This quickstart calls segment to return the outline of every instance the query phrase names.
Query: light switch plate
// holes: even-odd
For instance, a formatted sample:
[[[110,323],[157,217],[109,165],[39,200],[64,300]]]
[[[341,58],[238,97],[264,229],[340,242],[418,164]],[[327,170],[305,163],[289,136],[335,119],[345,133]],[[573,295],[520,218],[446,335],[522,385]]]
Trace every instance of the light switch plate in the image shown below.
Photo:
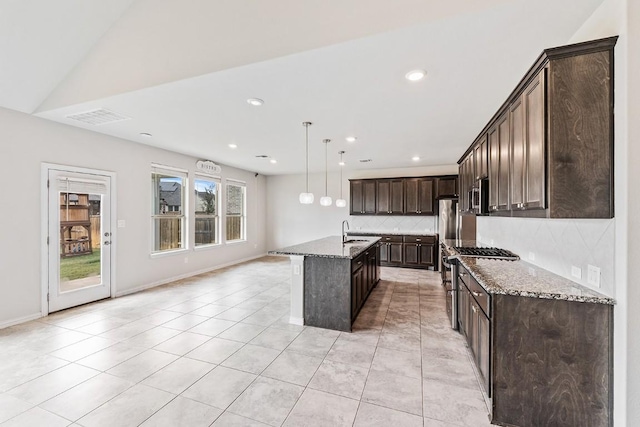
[[[535,261],[535,253],[533,252],[529,252],[528,257],[529,260],[531,261]]]
[[[581,268],[574,266],[572,266],[571,269],[571,273],[572,277],[579,279],[583,278],[582,277],[582,275]]]
[[[588,265],[587,278],[587,282],[588,284],[599,288],[600,286],[601,273],[601,269],[598,267],[592,265]]]
[[[120,228],[125,228],[126,224],[125,220],[117,220],[117,227]]]

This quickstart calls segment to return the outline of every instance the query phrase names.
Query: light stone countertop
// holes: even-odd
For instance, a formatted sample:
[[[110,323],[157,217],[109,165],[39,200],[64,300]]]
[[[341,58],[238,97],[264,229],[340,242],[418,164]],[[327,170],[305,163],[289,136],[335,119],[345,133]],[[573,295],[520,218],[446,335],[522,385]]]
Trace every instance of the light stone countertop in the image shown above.
[[[459,261],[488,293],[493,294],[518,296],[604,304],[615,305],[615,299],[599,293],[591,289],[534,265],[521,260],[514,261],[458,256]],[[455,257],[456,252],[453,246],[466,246],[487,247],[487,245],[478,244],[474,241],[466,241],[444,240],[445,249]]]
[[[351,230],[347,231],[347,236],[373,236],[392,235],[396,235],[427,236],[437,236],[437,233],[423,231],[409,230],[394,230],[396,231],[382,230],[368,229],[366,230]]]
[[[379,241],[381,239],[374,237],[369,237],[360,239],[364,241],[343,244],[341,236],[332,236],[312,241],[275,250],[269,251],[269,255],[288,255],[309,256],[329,258],[343,258],[352,259],[357,257]]]

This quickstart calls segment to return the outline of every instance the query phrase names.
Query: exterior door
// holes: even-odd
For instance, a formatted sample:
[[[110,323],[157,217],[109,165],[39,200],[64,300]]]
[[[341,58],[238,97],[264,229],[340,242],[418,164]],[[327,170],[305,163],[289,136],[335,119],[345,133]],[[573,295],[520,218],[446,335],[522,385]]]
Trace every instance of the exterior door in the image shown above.
[[[48,313],[110,297],[111,293],[111,177],[107,175],[84,173],[69,170],[48,168]]]

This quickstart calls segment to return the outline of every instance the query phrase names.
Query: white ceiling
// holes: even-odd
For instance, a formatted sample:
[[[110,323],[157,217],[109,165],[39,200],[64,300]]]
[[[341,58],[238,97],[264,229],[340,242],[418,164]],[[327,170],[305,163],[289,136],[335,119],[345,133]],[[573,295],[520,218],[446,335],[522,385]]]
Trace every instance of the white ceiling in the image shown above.
[[[329,138],[330,169],[337,168],[338,150],[346,150],[345,160],[351,169],[386,168],[451,164],[456,161],[544,48],[564,44],[603,0],[463,0],[444,2],[436,0],[330,0],[217,1],[193,0],[135,0],[118,20],[120,10],[115,5],[107,12],[98,8],[103,2],[90,2],[101,17],[93,29],[77,28],[77,35],[96,41],[92,48],[70,43],[71,54],[59,61],[56,73],[39,66],[38,72],[49,81],[36,91],[22,83],[24,95],[5,101],[0,91],[0,105],[29,112],[48,119],[266,174],[298,173],[304,171],[304,120],[315,122],[310,129],[311,170],[319,171],[324,169],[324,138]],[[5,31],[0,29],[2,64],[8,51],[21,62],[17,50],[23,45],[26,58],[11,71],[15,79],[20,67],[34,66],[43,54],[34,45],[35,39],[53,36],[62,29],[45,25],[47,34],[37,29],[4,45]],[[131,120],[97,126],[72,121],[65,116],[102,107],[129,116]],[[429,71],[426,80],[412,84],[403,78],[406,72],[419,67]],[[266,100],[263,107],[250,107],[245,101],[252,96]],[[276,164],[254,157],[262,153],[278,160]],[[343,138],[355,134],[359,141],[349,144]],[[139,132],[150,132],[153,138],[141,139]],[[356,162],[366,157],[374,160],[366,165]],[[230,150],[227,144],[236,142],[238,149]],[[411,160],[413,154],[422,157],[418,163]],[[0,67],[0,83],[6,70]],[[79,2],[59,1],[68,5]]]

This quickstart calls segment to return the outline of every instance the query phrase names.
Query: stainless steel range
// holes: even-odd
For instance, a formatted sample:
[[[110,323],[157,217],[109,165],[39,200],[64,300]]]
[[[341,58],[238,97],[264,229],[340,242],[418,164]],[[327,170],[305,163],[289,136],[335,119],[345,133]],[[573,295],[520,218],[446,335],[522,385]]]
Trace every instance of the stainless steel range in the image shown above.
[[[470,257],[489,258],[507,260],[518,260],[519,256],[510,251],[504,249],[492,247],[461,247],[457,246],[453,248],[462,256]]]
[[[457,254],[450,256],[442,255],[442,264],[451,271],[450,276],[443,274],[443,284],[447,291],[447,312],[451,321],[451,327],[455,330],[459,330],[458,317],[458,291],[459,287],[458,278],[458,256],[495,259],[513,261],[518,260],[519,256],[510,251],[504,249],[492,247],[466,246],[455,246],[452,248]]]

